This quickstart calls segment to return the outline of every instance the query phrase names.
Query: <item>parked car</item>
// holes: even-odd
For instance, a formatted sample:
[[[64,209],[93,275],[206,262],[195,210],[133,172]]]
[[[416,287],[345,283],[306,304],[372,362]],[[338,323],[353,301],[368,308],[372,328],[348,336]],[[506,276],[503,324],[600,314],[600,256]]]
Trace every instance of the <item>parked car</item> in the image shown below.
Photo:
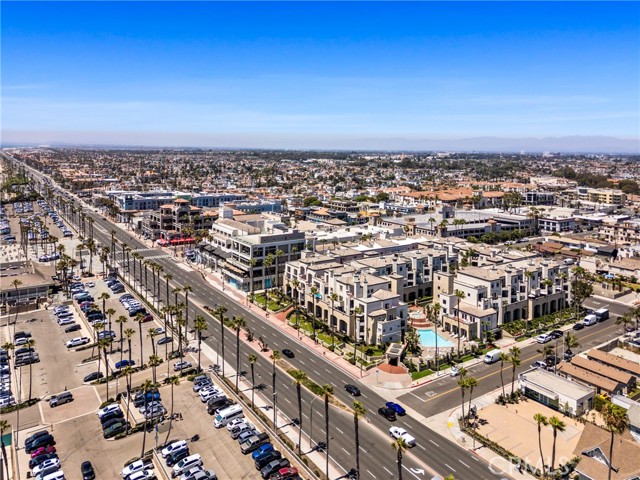
[[[93,480],[96,478],[94,469],[90,461],[84,461],[81,465],[81,470],[82,480]]]
[[[131,361],[124,359],[126,360],[123,360],[116,362],[115,367],[116,369],[120,369],[124,368],[128,366],[135,366],[135,361],[131,360]]]
[[[282,480],[298,478],[298,472],[297,468],[293,467],[286,467],[281,469],[275,474],[271,476],[271,479],[276,480]]]
[[[91,382],[99,379],[104,377],[104,374],[100,372],[92,372],[84,377],[83,380],[85,382]]]
[[[36,467],[36,466],[49,459],[56,458],[59,456],[55,453],[51,453],[49,454],[41,454],[37,456],[32,458],[29,462],[29,469],[32,469]]]
[[[146,462],[142,460],[138,460],[131,463],[124,468],[121,472],[121,476],[125,478],[134,473],[140,471],[144,470],[150,467],[151,464]]]
[[[71,348],[87,344],[91,341],[88,337],[76,337],[66,342],[66,344],[67,348]]]
[[[186,370],[192,368],[192,364],[190,362],[184,361],[179,361],[173,364],[174,371],[179,371]]]
[[[257,449],[253,452],[252,453],[252,459],[254,460],[258,458],[260,456],[266,453],[274,450],[274,446],[270,443],[266,443]]]
[[[173,338],[171,337],[161,337],[157,342],[158,345],[162,345],[167,344],[173,342]]]
[[[171,443],[161,450],[161,454],[163,458],[165,458],[170,454],[177,450],[186,448],[188,443],[184,440],[179,440]]]
[[[275,460],[279,460],[282,456],[280,452],[276,450],[271,450],[260,455],[254,459],[254,463],[257,470],[261,470],[265,466],[271,462]]]
[[[55,445],[56,443],[52,435],[45,435],[37,438],[25,448],[26,452],[30,454],[30,453],[39,448],[47,446]]]
[[[350,395],[355,396],[359,396],[362,394],[361,393],[358,387],[354,385],[350,384],[346,384],[344,388]]]
[[[71,325],[66,328],[65,328],[64,332],[67,333],[69,333],[81,330],[81,325],[79,324],[71,324]]]
[[[37,476],[44,472],[52,473],[60,468],[60,462],[58,458],[53,458],[46,460],[37,466],[32,469],[32,475]]]
[[[121,411],[121,409],[119,405],[114,403],[107,405],[98,411],[97,414],[99,418],[111,412],[117,411]]]
[[[181,449],[174,452],[170,454],[166,457],[166,466],[171,467],[178,463],[181,460],[189,456],[189,448],[184,448],[186,449]]]
[[[540,335],[536,338],[537,343],[542,344],[548,343],[549,342],[553,340],[553,337],[549,334],[545,333]]]
[[[99,418],[104,430],[104,425],[111,420],[117,419],[121,419],[124,417],[124,413],[120,410],[115,410],[111,412],[109,412]]]
[[[581,330],[584,329],[585,325],[583,323],[579,322],[577,323],[575,323],[572,328],[577,331],[577,330]]]
[[[56,451],[56,447],[52,445],[48,446],[44,446],[37,449],[32,452],[31,453],[31,457],[32,459],[37,457],[41,455],[55,453]]]
[[[290,466],[289,460],[285,458],[280,459],[272,461],[261,469],[260,472],[263,479],[269,479],[273,474],[277,473],[280,469],[285,468]]]

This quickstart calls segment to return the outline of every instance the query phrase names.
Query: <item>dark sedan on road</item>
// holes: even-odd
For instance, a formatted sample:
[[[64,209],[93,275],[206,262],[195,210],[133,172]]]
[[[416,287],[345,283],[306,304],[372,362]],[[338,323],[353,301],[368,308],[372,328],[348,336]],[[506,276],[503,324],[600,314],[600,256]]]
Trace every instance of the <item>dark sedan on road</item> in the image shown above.
[[[283,355],[289,358],[294,358],[295,356],[293,352],[289,349],[283,349],[282,352]]]
[[[83,381],[86,382],[91,382],[99,379],[104,377],[104,374],[100,372],[92,372],[84,377]]]
[[[392,408],[386,407],[381,407],[378,409],[378,413],[390,421],[395,421],[396,419],[396,413]]]
[[[579,322],[573,325],[573,330],[581,330],[585,327],[583,323]]]
[[[346,384],[345,387],[345,389],[350,395],[355,396],[359,396],[362,394],[361,393],[358,387],[354,385],[350,384]]]

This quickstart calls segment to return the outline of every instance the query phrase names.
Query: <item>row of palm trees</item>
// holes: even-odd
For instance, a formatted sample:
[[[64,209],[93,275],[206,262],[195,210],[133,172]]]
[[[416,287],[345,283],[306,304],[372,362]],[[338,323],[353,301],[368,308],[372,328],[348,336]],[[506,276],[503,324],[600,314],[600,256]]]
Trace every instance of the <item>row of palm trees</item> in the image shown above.
[[[541,462],[542,479],[555,478],[555,461],[557,436],[559,432],[563,432],[566,428],[566,424],[556,416],[547,417],[540,413],[536,413],[533,418],[537,424],[539,453]],[[615,434],[622,435],[629,427],[629,419],[625,409],[617,405],[610,403],[605,404],[601,413],[607,430],[610,432],[610,438],[608,462],[606,463],[608,467],[608,479],[611,480],[613,469],[613,450]],[[542,427],[550,426],[553,431],[552,453],[549,468],[545,464],[545,459],[542,446]]]

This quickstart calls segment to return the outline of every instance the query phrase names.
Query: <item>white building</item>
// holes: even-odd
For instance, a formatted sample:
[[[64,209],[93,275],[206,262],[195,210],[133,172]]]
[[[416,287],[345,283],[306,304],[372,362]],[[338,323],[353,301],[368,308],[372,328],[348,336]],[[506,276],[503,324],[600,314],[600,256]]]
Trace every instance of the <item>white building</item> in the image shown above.
[[[592,410],[595,393],[595,389],[566,379],[546,370],[534,368],[521,373],[518,376],[520,389],[527,397],[537,401],[553,409],[575,416],[581,416],[586,410]]]

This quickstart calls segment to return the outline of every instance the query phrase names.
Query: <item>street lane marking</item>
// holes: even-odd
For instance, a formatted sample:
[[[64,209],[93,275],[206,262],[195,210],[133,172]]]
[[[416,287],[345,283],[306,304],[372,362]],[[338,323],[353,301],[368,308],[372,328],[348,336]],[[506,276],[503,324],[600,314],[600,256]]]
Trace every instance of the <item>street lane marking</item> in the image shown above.
[[[360,445],[360,449],[366,454],[369,453],[361,446]]]
[[[393,475],[393,474],[390,470],[383,466],[383,469],[391,475]]]
[[[444,465],[448,468],[450,469],[454,472],[456,472],[456,470],[452,467],[445,463]]]
[[[332,374],[332,372],[325,368],[325,371],[330,374]]]
[[[344,434],[344,433],[340,428],[336,427],[334,428],[342,434]]]
[[[425,401],[424,399],[412,393],[408,393],[412,396],[423,402]]]
[[[341,448],[347,455],[351,455],[350,454],[345,448],[341,447]]]
[[[479,462],[478,458],[472,456],[471,458],[477,462]]]
[[[373,473],[368,470],[366,470],[368,474],[374,478],[377,478]]]
[[[426,448],[420,444],[418,444],[418,447],[421,449],[426,451]]]
[[[458,461],[462,464],[468,468],[472,468],[470,466],[461,460],[459,459]]]
[[[436,446],[439,447],[439,445],[434,441],[430,439],[429,440],[430,442]]]
[[[314,373],[319,376],[322,375],[318,372],[317,371],[317,370],[313,370]]]
[[[286,401],[291,404],[292,404],[292,403],[289,399],[285,397],[285,401]]]

